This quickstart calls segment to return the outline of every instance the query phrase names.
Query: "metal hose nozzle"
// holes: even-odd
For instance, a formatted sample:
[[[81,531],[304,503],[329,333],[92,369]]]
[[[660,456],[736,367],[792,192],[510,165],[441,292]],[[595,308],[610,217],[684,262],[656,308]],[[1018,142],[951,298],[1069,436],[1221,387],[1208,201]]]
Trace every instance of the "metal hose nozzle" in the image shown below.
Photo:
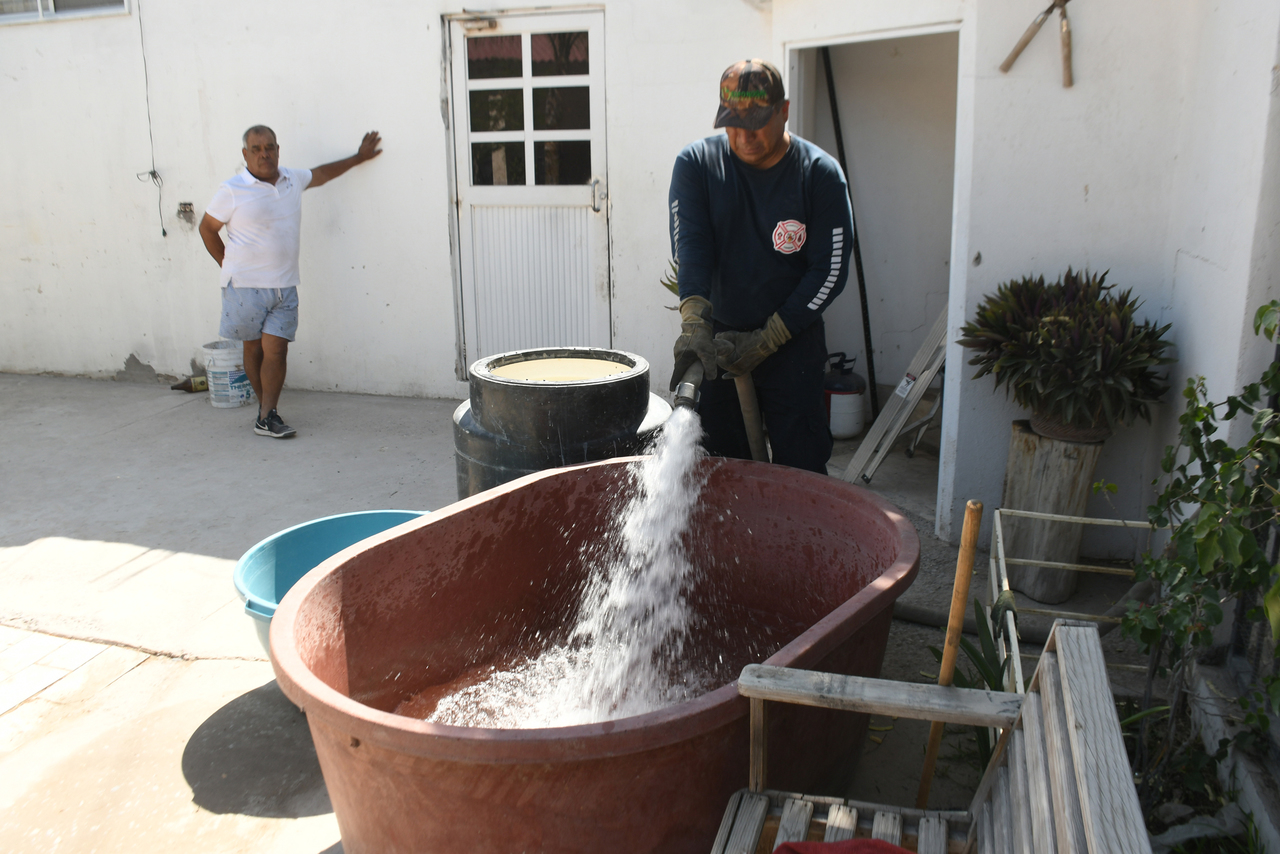
[[[684,373],[676,388],[674,406],[692,408],[697,404],[699,387],[704,377],[704,370],[701,361],[695,361]]]

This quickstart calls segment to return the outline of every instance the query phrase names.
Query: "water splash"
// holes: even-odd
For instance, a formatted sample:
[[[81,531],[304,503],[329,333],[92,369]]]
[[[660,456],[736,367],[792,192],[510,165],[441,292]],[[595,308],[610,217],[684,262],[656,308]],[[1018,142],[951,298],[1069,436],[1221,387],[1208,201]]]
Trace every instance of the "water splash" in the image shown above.
[[[680,674],[691,616],[687,593],[696,571],[685,550],[684,535],[703,487],[695,466],[701,456],[701,424],[693,410],[679,406],[673,413],[652,455],[636,467],[634,496],[620,515],[621,552],[614,560],[597,563],[587,588],[582,611],[572,641],[592,651],[583,687],[587,704],[597,720],[640,714],[690,698]]]
[[[697,464],[702,455],[700,420],[692,410],[680,407],[673,412],[648,457],[631,466],[632,496],[619,513],[616,528],[602,542],[591,545],[583,555],[591,569],[576,623],[568,641],[516,666],[499,668],[440,700],[426,720],[447,724],[504,728],[530,728],[578,725],[641,714],[691,699],[711,688],[712,675],[693,672],[683,660],[692,616],[688,598],[697,570],[686,551],[685,534],[704,485]],[[410,714],[411,699],[402,711]]]

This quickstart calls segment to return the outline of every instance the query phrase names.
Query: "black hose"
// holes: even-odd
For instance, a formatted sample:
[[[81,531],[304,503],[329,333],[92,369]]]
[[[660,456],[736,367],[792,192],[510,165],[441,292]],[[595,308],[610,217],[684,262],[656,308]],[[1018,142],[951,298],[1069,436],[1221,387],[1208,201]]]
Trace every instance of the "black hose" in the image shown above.
[[[880,412],[876,379],[867,293],[860,249],[859,232],[854,214],[852,180],[846,161],[829,50],[825,45],[821,49],[835,135],[838,160],[846,178],[853,229],[853,239],[852,248],[858,285],[862,319],[865,354],[873,421]]]
[[[900,600],[895,602],[893,615],[895,619],[935,628],[946,628],[949,617],[948,611],[911,603],[905,603]],[[1019,627],[1019,639],[1035,644],[1042,645],[1047,641],[1049,629],[1031,625]],[[976,620],[969,614],[965,619],[963,633],[973,636],[977,636]]]

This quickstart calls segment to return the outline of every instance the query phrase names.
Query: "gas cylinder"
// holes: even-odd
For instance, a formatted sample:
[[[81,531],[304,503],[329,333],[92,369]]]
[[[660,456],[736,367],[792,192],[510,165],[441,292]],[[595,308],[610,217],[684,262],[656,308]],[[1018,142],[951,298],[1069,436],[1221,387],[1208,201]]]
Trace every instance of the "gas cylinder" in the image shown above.
[[[846,439],[855,437],[862,431],[864,424],[866,380],[854,372],[852,366],[857,357],[847,358],[844,352],[828,354],[828,367],[824,381],[824,392],[830,427],[833,438]]]

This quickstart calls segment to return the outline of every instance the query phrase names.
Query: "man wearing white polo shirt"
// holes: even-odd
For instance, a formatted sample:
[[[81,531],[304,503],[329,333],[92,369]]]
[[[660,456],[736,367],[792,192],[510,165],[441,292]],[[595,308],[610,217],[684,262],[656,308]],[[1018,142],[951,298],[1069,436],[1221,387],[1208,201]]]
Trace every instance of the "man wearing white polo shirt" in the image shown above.
[[[220,186],[198,227],[206,248],[221,268],[222,302],[221,337],[243,341],[245,371],[261,406],[253,427],[256,434],[276,438],[289,438],[297,433],[276,412],[286,372],[288,343],[294,340],[298,319],[298,301],[301,199],[303,190],[320,186],[381,153],[379,133],[367,132],[356,155],[311,169],[280,169],[279,149],[274,131],[260,124],[247,130],[243,138],[246,169]],[[226,244],[218,233],[227,226]]]

